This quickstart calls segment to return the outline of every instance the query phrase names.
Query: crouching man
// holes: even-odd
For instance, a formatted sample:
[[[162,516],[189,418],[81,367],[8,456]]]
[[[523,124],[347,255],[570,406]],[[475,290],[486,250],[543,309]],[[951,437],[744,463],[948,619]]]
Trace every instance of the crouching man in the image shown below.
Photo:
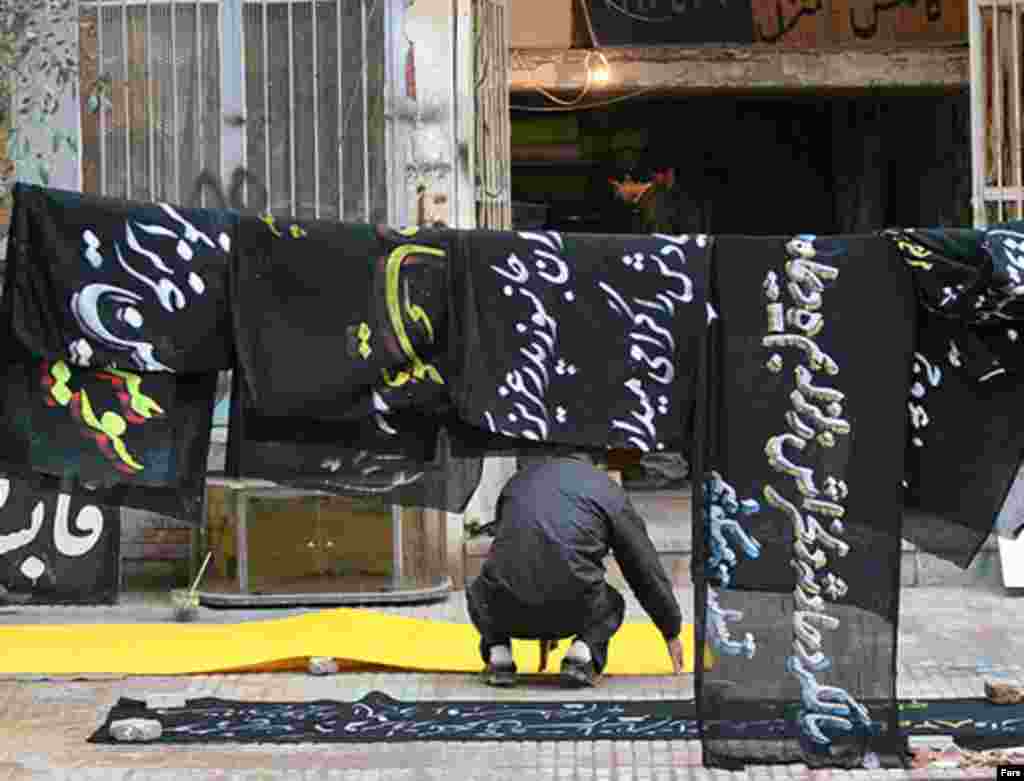
[[[485,665],[484,676],[489,685],[514,686],[517,672],[511,652],[511,638],[541,640],[541,671],[546,665],[548,651],[560,638],[574,638],[562,661],[561,676],[571,686],[593,686],[607,664],[609,641],[624,621],[625,603],[621,594],[606,583],[603,560],[611,549],[630,588],[664,637],[675,674],[682,673],[681,614],[670,580],[661,564],[642,518],[638,515],[622,488],[596,467],[587,453],[575,452],[568,456],[548,459],[519,471],[504,487],[497,503],[495,540],[480,573],[466,593],[470,618],[481,635],[480,650]]]

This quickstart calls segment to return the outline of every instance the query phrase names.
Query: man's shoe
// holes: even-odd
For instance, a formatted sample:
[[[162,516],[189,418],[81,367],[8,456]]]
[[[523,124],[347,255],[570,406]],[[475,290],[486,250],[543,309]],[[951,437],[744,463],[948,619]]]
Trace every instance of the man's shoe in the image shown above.
[[[484,680],[489,685],[499,687],[510,687],[515,685],[517,681],[517,670],[512,656],[511,649],[507,646],[492,646],[489,651],[489,660],[484,671]]]
[[[567,685],[574,688],[595,687],[599,679],[599,676],[592,661],[580,661],[567,656],[563,658],[561,666],[561,679]]]
[[[485,682],[489,685],[497,687],[512,687],[516,685],[517,681],[517,670],[515,665],[497,665],[489,662],[484,671]]]

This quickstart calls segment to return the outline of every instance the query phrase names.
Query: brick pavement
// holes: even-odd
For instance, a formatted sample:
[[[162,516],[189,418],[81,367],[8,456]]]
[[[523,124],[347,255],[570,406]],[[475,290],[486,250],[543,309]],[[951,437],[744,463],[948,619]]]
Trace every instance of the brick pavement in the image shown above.
[[[159,692],[258,700],[356,699],[376,689],[401,699],[559,699],[563,692],[539,680],[527,678],[522,687],[507,691],[486,689],[471,675],[371,673],[316,677],[298,674],[260,674],[152,678],[105,677],[91,680],[42,680],[28,675],[0,678],[0,779],[91,779],[144,781],[166,779],[244,779],[248,781],[349,781],[419,781],[423,779],[514,779],[518,781],[576,779],[650,781],[665,779],[748,779],[755,781],[802,779],[817,781],[942,778],[994,778],[992,769],[964,770],[812,772],[800,765],[759,767],[732,774],[702,769],[698,742],[446,743],[203,746],[92,746],[84,742],[119,696],[140,697]],[[992,586],[975,588],[918,588],[903,590],[899,694],[903,698],[981,696],[986,677],[1024,684],[1024,615],[1017,596]],[[0,610],[0,623],[75,623],[87,620],[146,621],[165,620],[171,612],[151,596],[133,595],[117,608],[25,608]],[[692,678],[608,678],[596,691],[574,693],[574,699],[692,698]],[[464,596],[457,592],[445,604],[376,609],[443,620],[465,621]],[[295,611],[213,611],[203,608],[203,621],[253,620]],[[629,619],[643,616],[634,600],[628,600]],[[690,592],[680,589],[681,604],[689,611]]]

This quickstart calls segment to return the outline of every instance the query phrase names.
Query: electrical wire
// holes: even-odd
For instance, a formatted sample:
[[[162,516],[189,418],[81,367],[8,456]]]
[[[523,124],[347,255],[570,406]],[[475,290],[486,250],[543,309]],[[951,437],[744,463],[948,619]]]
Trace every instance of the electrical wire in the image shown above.
[[[598,44],[591,17],[589,8],[587,4],[587,0],[576,0],[582,11],[582,13],[587,29],[589,35],[592,48],[598,48]]]
[[[559,98],[537,84],[533,78],[534,68],[530,76],[531,88],[556,105],[548,107],[533,107],[514,104],[510,102],[510,110],[540,113],[553,113],[573,111],[580,111],[608,106],[644,95],[656,91],[660,87],[651,87],[643,88],[632,93],[582,105],[583,98],[589,93],[592,77],[592,72],[590,66],[591,58],[596,56],[601,60],[606,70],[610,73],[610,66],[606,57],[599,50],[587,0],[576,0],[581,9],[593,49],[589,50],[584,61],[585,75],[585,83],[581,93],[569,101]],[[513,50],[513,60],[518,60],[522,64],[517,54]]]
[[[567,108],[579,105],[589,92],[592,84],[593,76],[590,65],[592,58],[597,57],[603,61],[605,68],[609,67],[603,54],[595,51],[588,51],[584,60],[585,82],[579,94],[570,100],[565,100],[554,95],[537,84],[531,72],[530,79],[530,87],[558,106]],[[518,59],[518,55],[513,58]]]

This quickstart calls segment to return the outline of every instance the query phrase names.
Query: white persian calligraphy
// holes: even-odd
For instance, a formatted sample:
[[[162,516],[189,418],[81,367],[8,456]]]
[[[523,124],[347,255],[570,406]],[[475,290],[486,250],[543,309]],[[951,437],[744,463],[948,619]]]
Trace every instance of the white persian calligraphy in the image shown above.
[[[910,391],[911,397],[907,402],[908,414],[912,430],[911,443],[917,448],[923,447],[925,443],[923,437],[924,430],[929,425],[930,421],[925,404],[928,388],[935,388],[940,386],[942,381],[942,368],[937,363],[933,363],[920,352],[915,352],[912,366],[914,376]],[[955,366],[960,366],[959,354],[954,343],[950,340],[950,363]]]
[[[636,273],[657,273],[664,280],[662,289],[652,298],[633,297],[631,305],[615,287],[607,282],[601,282],[597,285],[606,295],[607,306],[628,322],[629,356],[640,371],[623,384],[639,399],[640,409],[631,411],[627,417],[612,418],[612,428],[633,434],[626,442],[644,452],[664,449],[664,443],[659,439],[650,398],[673,383],[676,374],[675,359],[676,342],[671,331],[677,304],[691,303],[694,297],[692,280],[686,272],[687,257],[684,248],[690,237],[655,234],[654,238],[664,242],[654,252],[637,252],[623,256],[622,263]],[[669,407],[660,404],[657,411],[661,415],[667,414]],[[638,419],[644,423],[642,431],[633,421]],[[642,307],[647,311],[637,312],[634,307]]]
[[[45,512],[41,501],[36,506],[31,514],[28,527],[0,536],[0,555],[5,555],[31,544],[40,533],[45,519]],[[0,482],[3,486],[3,500],[0,504],[0,511],[5,507],[10,493],[10,481],[4,477]]]
[[[88,533],[84,536],[72,533],[69,510],[71,498],[69,494],[61,493],[57,496],[54,527],[54,541],[58,552],[65,556],[76,557],[84,555],[94,548],[102,534],[104,526],[104,518],[101,509],[94,505],[84,505],[75,516],[75,528]]]
[[[571,280],[569,266],[560,255],[564,248],[562,238],[557,232],[519,232],[518,237],[527,240],[530,253],[528,262],[524,262],[514,253],[509,254],[503,265],[490,265],[492,270],[510,283],[501,290],[507,298],[518,294],[528,302],[527,317],[516,325],[516,331],[529,341],[517,351],[526,360],[522,365],[507,372],[499,388],[496,408],[484,412],[485,421],[492,432],[538,441],[549,439],[553,419],[548,409],[547,394],[551,381],[551,368],[561,375],[566,369],[566,362],[557,360],[558,321],[546,310],[541,285],[563,287]],[[554,422],[561,423],[567,418],[563,409]],[[566,290],[563,294],[565,300],[572,302],[572,291]]]
[[[73,526],[70,515],[71,496],[66,493],[57,493],[53,521],[53,539],[58,554],[72,558],[84,556],[94,548],[102,535],[104,527],[104,518],[100,507],[84,504],[75,515]],[[32,545],[43,531],[47,518],[45,501],[41,500],[36,502],[29,516],[27,527],[5,534],[0,534],[0,556],[9,556]],[[28,554],[17,566],[18,571],[35,586],[37,581],[46,572],[46,565],[37,555]],[[0,511],[4,511],[11,495],[11,484],[9,479],[0,477]]]
[[[704,517],[706,545],[704,571],[710,582],[724,590],[729,588],[732,578],[732,571],[739,565],[739,555],[734,544],[747,559],[758,559],[762,545],[745,529],[740,520],[743,516],[751,516],[760,511],[759,502],[749,499],[739,500],[735,488],[725,481],[718,472],[713,471],[705,482],[704,501]],[[706,596],[706,622],[708,641],[715,653],[752,658],[757,651],[753,633],[746,632],[743,642],[732,640],[728,624],[742,621],[744,612],[721,607],[719,593],[709,585]]]
[[[189,306],[188,289],[194,297],[203,297],[207,288],[206,281],[192,266],[196,251],[193,247],[200,244],[208,249],[226,254],[230,249],[230,238],[222,231],[216,242],[174,208],[166,204],[157,204],[171,226],[133,218],[125,221],[124,242],[116,239],[111,242],[119,268],[139,285],[133,288],[113,283],[113,278],[88,282],[70,296],[69,308],[85,338],[74,341],[76,355],[91,355],[95,350],[89,339],[112,351],[126,353],[131,370],[172,372],[171,368],[158,359],[153,337],[146,332],[143,312],[151,302],[169,314],[178,314]],[[92,269],[100,270],[104,263],[104,256],[99,252],[102,242],[91,229],[82,233],[82,256]],[[174,251],[170,253],[164,245],[168,242],[174,242]]]
[[[789,562],[795,573],[792,655],[787,658],[786,670],[800,681],[803,708],[797,721],[804,738],[818,751],[827,752],[833,740],[829,733],[851,733],[870,724],[869,712],[844,689],[820,685],[815,675],[830,669],[831,661],[825,653],[822,630],[837,630],[841,622],[827,611],[827,599],[834,602],[847,594],[846,582],[829,570],[829,552],[841,558],[849,554],[850,547],[842,538],[845,509],[839,502],[846,499],[849,490],[844,480],[826,474],[822,490],[815,485],[813,469],[797,462],[813,440],[825,447],[835,447],[836,437],[850,435],[852,425],[842,417],[845,396],[842,391],[813,383],[814,371],[836,376],[840,365],[815,341],[826,325],[821,311],[826,284],[839,279],[839,268],[818,262],[814,236],[798,236],[786,244],[788,260],[784,264],[791,304],[783,317],[777,274],[770,271],[763,284],[769,330],[761,342],[771,350],[795,349],[808,364],[795,366],[795,388],[789,395],[792,406],[783,416],[791,431],[769,438],[764,450],[770,465],[776,471],[791,478],[801,500],[799,508],[771,484],[765,484],[763,494],[767,504],[785,515],[794,530],[793,557]],[[777,373],[782,368],[782,356],[775,352],[768,366]],[[831,531],[826,531],[816,517],[832,518]],[[791,458],[782,449],[788,445],[796,455]],[[781,323],[801,333],[786,333]]]

